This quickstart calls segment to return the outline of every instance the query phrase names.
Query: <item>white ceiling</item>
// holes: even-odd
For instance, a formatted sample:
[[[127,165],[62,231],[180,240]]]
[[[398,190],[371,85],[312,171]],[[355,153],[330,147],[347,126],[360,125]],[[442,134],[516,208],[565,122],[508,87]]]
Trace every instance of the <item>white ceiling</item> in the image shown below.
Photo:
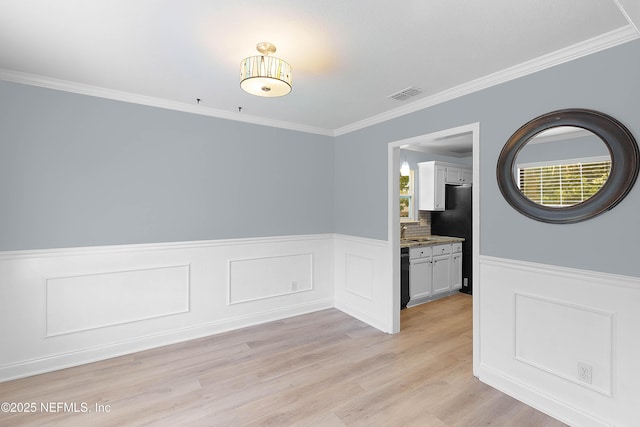
[[[299,1],[285,0],[166,0],[0,0],[0,79],[9,80],[232,119],[335,135],[374,123],[638,37],[639,8],[637,0],[350,0]],[[244,57],[254,55],[256,42],[269,41],[278,46],[276,54],[293,66],[293,91],[283,98],[261,98],[245,94],[239,87],[239,63]],[[408,87],[420,88],[422,95],[398,102],[387,97]]]

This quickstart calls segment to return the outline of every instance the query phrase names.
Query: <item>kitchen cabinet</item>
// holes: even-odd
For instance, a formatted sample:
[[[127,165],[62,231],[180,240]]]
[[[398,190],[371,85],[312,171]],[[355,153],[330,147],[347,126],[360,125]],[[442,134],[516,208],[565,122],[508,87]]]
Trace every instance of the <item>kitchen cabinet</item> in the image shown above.
[[[461,167],[447,166],[446,169],[446,176],[445,183],[454,185],[471,184],[472,182],[472,171]]]
[[[458,290],[462,288],[462,253],[453,254],[451,258],[451,290]]]
[[[460,290],[462,287],[463,280],[462,273],[462,242],[452,244],[451,272],[451,291]]]
[[[460,242],[412,247],[409,252],[409,288],[410,300],[407,306],[409,307],[427,302],[434,299],[448,295],[462,288],[462,246]]]
[[[413,248],[410,249],[409,285],[410,302],[416,303],[422,302],[428,299],[432,294],[432,251],[431,247],[425,246]]]
[[[443,256],[433,257],[433,276],[432,280],[433,286],[433,295],[441,294],[441,293],[450,291],[451,285],[450,281],[451,275],[451,255],[445,255]]]
[[[418,163],[418,210],[441,211],[445,210],[445,185],[449,184],[454,185],[472,184],[472,170],[467,168],[462,165],[458,165],[435,161]]]
[[[445,191],[446,169],[445,167],[434,162],[422,162],[418,164],[419,181],[418,192],[418,210],[439,211],[445,210]]]
[[[450,291],[451,287],[451,252],[452,244],[443,244],[441,245],[437,245],[433,247],[432,288],[432,294],[435,295]]]
[[[472,184],[473,178],[473,173],[471,169],[462,169],[461,173],[462,177],[462,183],[467,184]]]

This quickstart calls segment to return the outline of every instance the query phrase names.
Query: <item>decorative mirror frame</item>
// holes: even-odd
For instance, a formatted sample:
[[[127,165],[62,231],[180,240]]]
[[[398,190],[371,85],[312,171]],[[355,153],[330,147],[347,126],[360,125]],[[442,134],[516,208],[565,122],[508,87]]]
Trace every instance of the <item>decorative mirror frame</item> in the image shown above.
[[[496,174],[499,188],[507,202],[515,209],[524,215],[538,221],[557,224],[575,223],[589,219],[613,208],[625,197],[634,185],[639,172],[640,156],[638,146],[632,134],[622,123],[607,115],[596,111],[584,109],[564,109],[542,115],[530,121],[517,130],[509,139],[503,148],[498,158]],[[558,208],[540,205],[532,201],[520,192],[514,174],[517,155],[530,140],[542,131],[560,126],[572,126],[581,128],[596,134],[608,148],[611,159],[611,170],[607,181],[591,198],[572,206]]]

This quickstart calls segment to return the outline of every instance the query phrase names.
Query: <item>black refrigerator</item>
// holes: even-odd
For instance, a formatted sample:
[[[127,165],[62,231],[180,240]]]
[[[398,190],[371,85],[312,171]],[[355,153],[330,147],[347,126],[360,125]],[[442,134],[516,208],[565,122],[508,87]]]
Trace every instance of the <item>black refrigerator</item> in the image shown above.
[[[431,234],[438,235],[456,237],[461,237],[465,239],[462,245],[462,288],[460,292],[472,294],[472,185],[445,185],[445,211],[432,212],[431,217]]]

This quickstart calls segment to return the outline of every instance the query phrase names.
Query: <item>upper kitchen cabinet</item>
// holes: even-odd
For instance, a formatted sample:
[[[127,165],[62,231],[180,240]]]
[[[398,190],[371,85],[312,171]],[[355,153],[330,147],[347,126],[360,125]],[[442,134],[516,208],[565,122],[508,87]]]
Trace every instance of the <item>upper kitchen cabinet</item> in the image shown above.
[[[448,166],[450,167],[446,167],[446,178],[445,183],[454,185],[471,184],[472,182],[472,171],[469,169],[458,167]]]
[[[472,170],[462,165],[451,164],[437,161],[431,161],[418,163],[418,210],[441,211],[445,210],[445,185],[464,185],[472,183]]]
[[[445,192],[446,168],[434,161],[418,163],[419,182],[418,193],[418,210],[441,211],[445,209]]]

